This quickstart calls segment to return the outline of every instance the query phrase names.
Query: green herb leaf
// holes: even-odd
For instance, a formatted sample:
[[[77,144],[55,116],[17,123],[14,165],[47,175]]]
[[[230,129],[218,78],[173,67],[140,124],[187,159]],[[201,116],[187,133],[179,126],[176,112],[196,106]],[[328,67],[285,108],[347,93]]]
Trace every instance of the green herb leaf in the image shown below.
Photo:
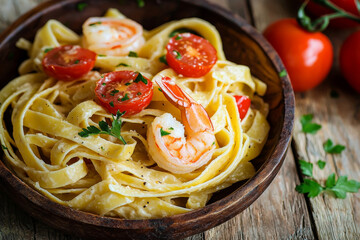
[[[140,92],[138,92],[137,95],[139,96],[143,93]]]
[[[122,121],[120,117],[124,114],[126,113],[124,112],[120,113],[118,110],[116,116],[112,115],[113,121],[112,120],[112,125],[111,127],[104,121],[100,121],[99,124],[100,129],[95,126],[88,126],[87,128],[83,128],[81,132],[78,133],[79,136],[84,137],[88,137],[91,135],[103,134],[107,134],[117,138],[123,142],[123,144],[126,144],[126,142],[122,136],[121,135],[121,129]]]
[[[324,168],[326,164],[326,162],[321,160],[319,160],[318,159],[317,164],[320,169],[324,169]]]
[[[102,54],[98,54],[99,57],[107,57],[107,55]]]
[[[114,104],[112,100],[109,104],[111,107],[114,107]]]
[[[339,98],[340,95],[339,94],[336,90],[331,90],[330,93],[330,97],[333,98]]]
[[[161,136],[171,135],[170,134],[172,133],[165,131],[161,128],[160,131]]]
[[[125,67],[129,67],[131,66],[125,63],[118,63],[120,64],[116,65],[116,67],[125,66]]]
[[[318,196],[324,189],[319,183],[314,180],[308,179],[304,179],[304,182],[299,185],[296,186],[295,190],[300,193],[307,193],[307,196],[311,198]]]
[[[102,24],[102,22],[98,21],[100,22],[95,22],[88,25],[90,26],[94,26]]]
[[[164,55],[160,57],[159,60],[161,62],[167,65],[168,65],[166,58],[166,55]]]
[[[128,97],[128,93],[126,93],[124,97],[119,100],[124,101],[131,99]]]
[[[87,7],[88,4],[86,3],[78,3],[76,7],[78,8],[76,9],[80,12],[83,11],[85,7]]]
[[[327,186],[326,190],[335,194],[336,198],[340,198],[342,199],[346,198],[346,193],[350,192],[355,193],[359,191],[360,187],[360,182],[353,180],[348,180],[348,176],[340,176],[335,183],[335,175],[334,173],[329,176],[329,177],[327,181]],[[330,182],[328,187],[328,182],[329,178],[331,178]]]
[[[136,52],[130,51],[128,55],[130,57],[138,57],[138,54]]]
[[[181,36],[177,35],[175,39],[176,40],[181,40],[183,38]]]
[[[161,92],[163,92],[161,88],[159,86],[158,90]]]
[[[287,76],[287,72],[286,69],[284,69],[279,73],[279,77],[283,77]]]
[[[110,95],[113,96],[120,91],[116,89],[113,90],[110,92]]]
[[[106,83],[102,83],[103,86],[106,86]]]
[[[55,48],[46,48],[44,51],[44,53],[48,53],[50,51],[54,49]]]
[[[174,50],[173,52],[176,56],[174,57],[179,60],[182,58],[182,57],[180,53],[178,51]]]
[[[127,86],[131,85],[131,82],[127,82],[126,84],[125,82],[125,86]]]
[[[138,7],[142,8],[143,7],[145,6],[145,1],[143,0],[137,0],[137,3]]]
[[[308,115],[303,115],[300,120],[300,121],[302,125],[302,131],[306,133],[314,134],[318,132],[317,131],[321,129],[321,125],[320,125],[316,123],[312,123],[313,115],[311,114],[306,114]]]
[[[3,150],[7,150],[8,148],[3,144],[1,144]]]
[[[177,29],[173,31],[169,34],[170,39],[171,38],[177,35],[177,34],[186,33],[191,33],[195,35],[203,37],[200,34],[190,29],[186,28],[180,28],[178,29]]]
[[[327,179],[325,184],[326,188],[331,188],[335,186],[336,182],[336,177],[334,173],[330,175],[329,175]]]
[[[138,73],[138,74],[135,80],[133,81],[136,83],[140,82],[140,81],[144,83],[145,84],[147,84],[148,83],[146,78],[144,78],[142,74],[139,72]]]
[[[313,164],[309,162],[303,160],[299,160],[300,168],[302,172],[302,174],[310,177],[313,177]]]
[[[342,145],[334,145],[332,141],[333,140],[328,139],[323,145],[325,152],[333,154],[339,154],[344,150],[345,150],[346,147]]]
[[[75,59],[74,64],[78,64],[80,61],[81,60],[76,60]]]

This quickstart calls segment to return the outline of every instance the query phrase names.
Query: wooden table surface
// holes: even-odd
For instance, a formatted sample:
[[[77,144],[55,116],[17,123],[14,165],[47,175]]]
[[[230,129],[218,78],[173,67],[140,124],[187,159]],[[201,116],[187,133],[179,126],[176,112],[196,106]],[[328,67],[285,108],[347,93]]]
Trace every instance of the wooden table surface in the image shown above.
[[[348,194],[346,199],[337,199],[328,195],[323,195],[310,199],[295,191],[295,186],[299,184],[303,177],[299,173],[298,160],[302,159],[314,163],[314,174],[318,180],[324,182],[329,174],[334,172],[338,175],[347,175],[351,179],[360,180],[360,95],[355,93],[347,84],[340,73],[338,65],[338,57],[339,47],[344,39],[356,29],[343,30],[333,29],[325,31],[332,41],[335,50],[334,65],[327,79],[318,87],[305,93],[296,93],[296,119],[292,143],[283,166],[271,185],[250,207],[230,220],[210,230],[187,238],[187,240],[216,239],[360,239],[360,193]],[[43,224],[25,213],[8,198],[5,193],[0,192],[0,239],[78,239],[75,237],[66,235]],[[270,23],[278,19],[286,17],[294,17],[298,6],[296,1],[282,0],[211,0],[211,1],[231,10],[244,18],[261,31]],[[13,22],[17,17],[44,0],[0,0],[0,32]],[[322,129],[316,135],[302,134],[299,119],[303,114],[314,114],[314,121],[322,125]],[[323,143],[329,138],[347,147],[341,154],[333,155],[326,154],[323,149]],[[325,160],[327,164],[324,170],[319,170],[315,163],[320,159]],[[330,92],[335,90],[339,94],[339,98],[332,98]]]

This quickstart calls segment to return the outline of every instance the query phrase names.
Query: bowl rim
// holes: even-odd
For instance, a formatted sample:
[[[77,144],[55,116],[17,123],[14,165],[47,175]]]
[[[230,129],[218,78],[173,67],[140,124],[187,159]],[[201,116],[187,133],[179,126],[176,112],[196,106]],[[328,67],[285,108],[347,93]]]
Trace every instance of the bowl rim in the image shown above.
[[[285,76],[280,78],[282,85],[282,90],[284,105],[284,121],[281,130],[277,147],[273,149],[271,154],[258,170],[255,175],[244,184],[227,196],[202,208],[185,213],[162,218],[137,220],[131,220],[109,217],[105,217],[90,213],[81,211],[56,203],[52,201],[29,186],[7,168],[4,162],[0,160],[0,179],[2,183],[7,184],[7,189],[15,189],[21,195],[26,198],[39,208],[43,209],[43,205],[51,208],[52,213],[62,218],[78,222],[102,227],[129,230],[133,229],[146,228],[150,229],[155,228],[166,219],[167,225],[173,228],[179,227],[182,221],[186,221],[187,225],[193,225],[199,222],[208,224],[203,224],[203,227],[199,227],[198,232],[206,230],[230,219],[253,203],[264,191],[259,191],[259,187],[265,190],[277,174],[284,160],[291,138],[294,122],[294,106],[295,100],[289,77]],[[272,47],[258,31],[243,19],[239,16],[217,5],[204,0],[192,1],[194,0],[179,0],[182,2],[214,12],[240,28],[267,54],[274,69],[279,73],[285,68],[280,58]],[[59,1],[51,0],[40,4],[21,16],[4,31],[0,36],[0,47],[20,29],[21,25],[26,25],[41,16],[42,11],[51,10],[59,5],[75,4],[83,1],[80,0],[67,0]],[[226,217],[219,218],[224,212],[228,212]],[[246,203],[239,207],[240,202]]]

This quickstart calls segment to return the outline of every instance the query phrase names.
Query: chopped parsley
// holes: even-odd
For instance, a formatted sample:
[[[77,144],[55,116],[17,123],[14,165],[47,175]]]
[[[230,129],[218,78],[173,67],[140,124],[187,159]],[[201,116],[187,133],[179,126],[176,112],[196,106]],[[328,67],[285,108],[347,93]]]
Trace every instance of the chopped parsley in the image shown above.
[[[145,1],[143,0],[137,0],[137,3],[138,7],[142,8],[143,7],[145,6]]]
[[[161,92],[163,92],[161,88],[159,86],[158,90]]]
[[[112,100],[109,104],[111,107],[114,107],[114,104]]]
[[[138,57],[138,54],[136,52],[130,51],[128,55],[130,57]]]
[[[320,169],[324,169],[324,168],[326,164],[326,162],[321,160],[319,160],[318,159],[317,164]]]
[[[123,144],[127,144],[126,143],[125,139],[121,136],[121,129],[122,121],[120,117],[126,113],[124,112],[120,113],[118,110],[116,115],[115,117],[112,113],[112,120],[113,118],[112,124],[110,127],[106,121],[100,121],[98,125],[99,125],[99,128],[95,126],[88,126],[87,128],[83,128],[81,132],[78,133],[79,136],[84,137],[89,137],[90,135],[107,134],[117,138],[123,142]]]
[[[103,86],[106,86],[106,83],[102,83]]]
[[[279,77],[283,77],[287,76],[287,72],[284,68],[279,74]]]
[[[3,150],[7,150],[8,148],[3,144],[2,143],[2,148]]]
[[[140,92],[138,92],[137,95],[139,96],[143,93]]]
[[[334,145],[332,141],[333,140],[328,139],[323,145],[325,152],[333,154],[339,154],[344,150],[345,150],[346,147],[342,145]]]
[[[116,89],[113,90],[110,92],[110,95],[113,96],[120,91]]]
[[[125,86],[127,86],[131,85],[131,82],[127,82],[126,84],[125,82]]]
[[[94,26],[102,24],[102,22],[98,21],[100,22],[95,22],[88,25],[90,26]]]
[[[116,65],[116,67],[125,66],[125,67],[129,67],[131,66],[125,63],[118,63],[120,64]]]
[[[101,94],[101,95],[104,99],[106,96],[105,94]]]
[[[139,72],[138,73],[138,74],[135,80],[133,81],[136,83],[140,82],[140,81],[144,83],[145,84],[147,84],[148,83],[146,78],[144,78],[142,74]]]
[[[161,62],[167,65],[168,65],[166,58],[166,55],[164,55],[160,57],[159,60]]]
[[[174,57],[179,60],[182,58],[182,57],[180,53],[178,51],[174,50],[173,52],[176,56]]]
[[[181,36],[177,35],[175,39],[176,40],[181,40],[183,38]]]
[[[306,133],[314,134],[318,132],[317,131],[321,129],[321,125],[320,125],[316,123],[312,123],[313,115],[311,114],[306,114],[308,115],[303,115],[300,120],[300,121],[302,125],[302,131]]]
[[[313,177],[313,164],[309,162],[303,160],[299,160],[300,168],[302,172],[302,174],[310,177]]]
[[[186,33],[191,33],[195,35],[203,37],[200,34],[190,29],[186,28],[180,28],[178,29],[177,29],[173,31],[169,34],[170,39],[171,38],[177,35],[177,34]]]
[[[85,7],[87,7],[88,4],[86,3],[78,3],[76,7],[78,8],[76,9],[80,12],[83,11]]]
[[[161,136],[164,136],[172,134],[171,133],[166,131],[161,128],[160,131]]]
[[[44,51],[44,53],[48,53],[50,51],[54,49],[55,48],[46,48]]]
[[[107,57],[107,55],[102,54],[98,54],[99,57]]]
[[[124,97],[119,100],[124,101],[131,99],[128,97],[128,93],[126,93]]]
[[[76,60],[75,59],[74,64],[78,64],[80,61],[81,60]]]

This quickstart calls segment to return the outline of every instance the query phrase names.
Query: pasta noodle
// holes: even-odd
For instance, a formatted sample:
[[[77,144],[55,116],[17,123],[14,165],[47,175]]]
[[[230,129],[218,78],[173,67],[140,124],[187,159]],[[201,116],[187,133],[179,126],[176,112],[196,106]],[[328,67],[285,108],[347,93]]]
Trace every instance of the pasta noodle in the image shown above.
[[[249,161],[258,156],[267,138],[269,127],[266,117],[268,113],[268,106],[261,98],[266,92],[266,85],[258,79],[252,76],[248,67],[226,61],[222,48],[221,38],[215,27],[203,20],[196,18],[191,18],[167,23],[152,30],[143,32],[144,44],[138,52],[139,57],[98,55],[94,69],[77,81],[58,81],[45,75],[42,70],[41,62],[47,48],[51,48],[63,45],[84,45],[84,39],[56,20],[49,20],[37,33],[33,44],[21,38],[16,46],[27,50],[30,58],[22,63],[19,69],[20,76],[13,80],[0,91],[0,111],[2,122],[0,129],[0,137],[6,162],[23,181],[53,201],[77,209],[101,215],[133,219],[158,218],[188,212],[205,206],[210,199],[213,193],[254,175],[255,169]],[[111,121],[112,117],[104,108],[95,102],[94,88],[102,73],[119,70],[131,70],[140,72],[150,79],[165,75],[173,79],[181,88],[206,109],[214,128],[215,140],[215,149],[210,161],[203,166],[189,173],[173,173],[160,168],[149,155],[149,144],[147,138],[147,131],[154,119],[168,113],[180,120],[180,112],[164,96],[158,87],[154,84],[152,101],[146,109],[130,117],[122,117],[123,125],[120,133],[127,143],[125,145],[110,135],[92,135],[86,138],[78,135],[87,126],[97,125],[101,121]],[[197,32],[211,43],[217,51],[218,60],[209,73],[199,78],[183,77],[159,61],[160,57],[166,53],[165,47],[169,39],[169,33],[181,28],[186,28]],[[246,95],[252,100],[252,105],[244,119],[240,119],[238,109],[233,95]],[[110,8],[105,16],[109,18],[126,18],[120,12]]]

